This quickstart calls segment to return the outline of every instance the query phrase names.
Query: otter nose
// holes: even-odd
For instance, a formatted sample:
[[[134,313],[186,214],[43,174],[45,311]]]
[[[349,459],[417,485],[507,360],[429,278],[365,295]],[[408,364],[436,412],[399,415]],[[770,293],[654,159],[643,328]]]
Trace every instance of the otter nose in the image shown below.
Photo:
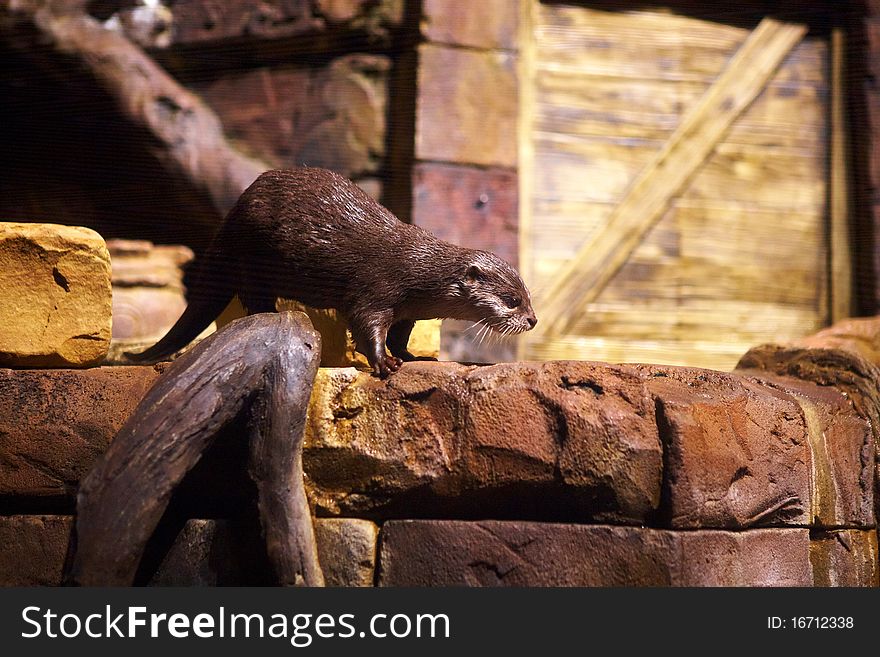
[[[527,318],[530,328],[534,328],[537,324],[537,320],[536,316],[533,314],[528,317]]]

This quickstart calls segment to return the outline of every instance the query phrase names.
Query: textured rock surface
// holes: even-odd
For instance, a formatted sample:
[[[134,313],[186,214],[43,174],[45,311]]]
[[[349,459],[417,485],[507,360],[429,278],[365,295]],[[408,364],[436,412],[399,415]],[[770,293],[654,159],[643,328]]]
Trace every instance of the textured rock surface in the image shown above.
[[[0,586],[56,586],[60,583],[72,525],[70,516],[0,516]]]
[[[641,523],[659,504],[662,461],[651,400],[641,379],[624,368],[590,363],[505,364],[479,368],[446,363],[409,363],[397,374],[384,382],[352,370],[321,370],[312,397],[303,458],[313,497],[322,513],[334,515],[468,514],[493,512],[510,516],[624,519]]]
[[[304,458],[310,494],[320,513],[328,516],[473,518],[485,513],[501,518],[643,522],[681,528],[807,525],[814,527],[872,527],[873,433],[839,390],[757,370],[739,375],[661,366],[615,366],[584,362],[514,363],[483,367],[416,361],[385,381],[350,368],[321,369],[311,398]],[[159,373],[149,366],[81,370],[0,370],[0,408],[13,410],[0,417],[0,495],[7,498],[42,496],[71,498],[76,483],[99,455]],[[201,504],[227,492],[217,482],[243,479],[234,435],[229,436],[230,454],[219,453],[211,468],[199,468],[193,512],[214,514]],[[664,468],[668,494],[660,494]],[[661,452],[661,435],[666,442],[666,463]]]
[[[681,532],[632,527],[515,522],[391,521],[382,527],[379,584],[383,586],[812,586],[808,530],[798,528],[751,530],[742,533],[710,530]]]
[[[515,56],[504,52],[483,52],[426,44],[419,48],[420,63],[418,76],[419,102],[416,124],[415,156],[420,159],[492,166],[515,167],[517,162],[517,82]]]
[[[800,409],[793,400],[771,389],[763,388],[728,374],[699,369],[645,366],[640,369],[645,375],[650,390],[657,400],[658,422],[666,453],[666,479],[668,508],[662,510],[671,527],[682,528],[716,527],[737,528],[757,525],[790,524],[809,524],[811,499],[809,445]]]
[[[873,530],[862,530],[846,529],[844,530],[819,531],[811,533],[810,554],[814,576],[814,585],[819,586],[880,586],[877,533]]]
[[[344,518],[334,519],[317,519],[315,525],[316,537],[321,565],[327,586],[357,586],[362,587],[373,586],[377,554],[378,528],[374,523],[364,520]]]
[[[0,497],[71,496],[79,480],[103,451],[159,375],[159,368],[141,366],[137,367],[104,367],[81,370],[12,370],[0,368]]]
[[[844,398],[833,390],[826,392],[814,386],[801,387],[797,381],[778,379],[774,385],[765,385],[763,380],[698,369],[655,366],[638,366],[657,402],[658,422],[666,453],[666,506],[660,516],[674,528],[722,527],[727,528],[780,525],[872,526],[870,472],[870,453],[874,446],[867,425],[852,411]]]
[[[875,522],[873,512],[874,489],[873,485],[875,438],[869,424],[853,409],[852,402],[838,389],[788,377],[781,377],[765,372],[759,372],[748,379],[788,394],[801,407],[811,458],[811,525],[824,527],[851,526],[871,527]],[[740,370],[739,375],[748,376],[748,371]]]
[[[270,584],[272,579],[258,527],[235,521],[193,519],[185,523],[149,583],[160,586],[201,586]],[[0,516],[0,586],[55,586],[60,583],[72,522],[72,516]],[[375,568],[377,527],[368,521],[349,519],[320,520],[316,520],[316,537],[320,559],[327,574],[328,586],[372,586]]]
[[[425,0],[423,4],[422,32],[429,40],[439,43],[487,49],[513,49],[517,48],[518,12],[512,9],[509,0],[485,0],[463,3],[459,0]]]
[[[111,292],[109,255],[103,238],[91,229],[47,224],[0,223],[0,366],[29,367],[58,367],[85,366],[97,363],[107,352],[111,335]]]
[[[737,370],[760,370],[812,382],[822,386],[832,386],[844,393],[851,402],[855,411],[869,423],[874,434],[875,462],[875,515],[880,515],[880,358],[880,317],[844,320],[813,335],[785,345],[768,344],[755,347],[745,354],[737,365]]]

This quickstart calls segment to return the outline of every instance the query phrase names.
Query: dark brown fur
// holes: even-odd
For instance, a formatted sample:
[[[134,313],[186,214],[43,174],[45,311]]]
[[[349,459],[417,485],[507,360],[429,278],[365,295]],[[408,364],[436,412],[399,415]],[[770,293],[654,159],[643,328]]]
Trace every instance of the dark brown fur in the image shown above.
[[[386,376],[412,357],[406,346],[415,320],[435,318],[456,318],[481,322],[506,335],[529,330],[536,323],[527,288],[512,267],[489,252],[463,248],[438,239],[423,229],[402,222],[352,182],[328,170],[314,168],[269,171],[261,175],[239,198],[198,267],[185,313],[163,339],[143,353],[129,356],[142,363],[166,358],[193,340],[222,310],[236,293],[250,313],[275,311],[275,298],[290,298],[317,308],[334,308],[346,317],[359,351],[365,354],[377,375]]]

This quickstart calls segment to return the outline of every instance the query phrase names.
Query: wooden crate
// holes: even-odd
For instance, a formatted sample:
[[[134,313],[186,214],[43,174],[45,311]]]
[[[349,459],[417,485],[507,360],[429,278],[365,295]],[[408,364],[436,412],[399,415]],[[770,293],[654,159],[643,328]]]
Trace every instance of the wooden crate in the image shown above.
[[[521,267],[532,288],[541,330],[523,340],[521,357],[533,359],[570,358],[624,362],[645,361],[730,369],[750,346],[811,333],[848,309],[850,260],[846,247],[847,206],[842,131],[836,76],[839,42],[809,34],[805,26],[766,18],[750,29],[659,10],[616,11],[529,1],[523,35],[521,162],[522,190]]]

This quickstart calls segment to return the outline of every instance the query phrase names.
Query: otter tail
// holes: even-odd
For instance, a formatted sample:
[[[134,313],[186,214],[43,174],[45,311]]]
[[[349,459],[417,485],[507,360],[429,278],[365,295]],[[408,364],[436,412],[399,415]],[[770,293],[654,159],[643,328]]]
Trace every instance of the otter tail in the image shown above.
[[[128,360],[134,363],[152,363],[167,359],[195,339],[225,308],[234,296],[234,292],[228,278],[221,273],[223,271],[211,266],[212,259],[209,254],[194,280],[191,297],[185,311],[164,337],[151,347],[140,353],[125,352]]]

